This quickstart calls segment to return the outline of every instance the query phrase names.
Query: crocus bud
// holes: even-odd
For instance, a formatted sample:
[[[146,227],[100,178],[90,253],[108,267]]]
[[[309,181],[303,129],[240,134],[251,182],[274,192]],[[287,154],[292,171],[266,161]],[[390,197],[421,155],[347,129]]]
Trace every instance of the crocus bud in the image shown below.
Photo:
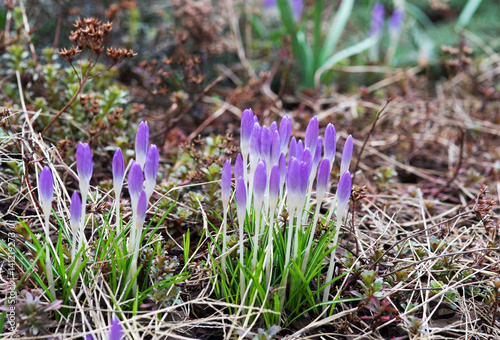
[[[301,18],[303,7],[303,0],[292,0],[291,6],[292,8],[293,15],[296,20],[298,20]]]
[[[388,28],[391,39],[396,39],[400,34],[402,27],[404,19],[404,12],[399,9],[395,9],[388,21]]]
[[[278,125],[274,120],[269,127],[270,135],[273,136],[275,131],[278,131]]]
[[[384,22],[384,6],[379,2],[377,2],[374,6],[372,12],[372,20],[371,27],[369,33],[370,36],[377,36],[381,34],[383,28]]]
[[[237,156],[234,168],[235,175],[235,179],[237,179],[240,177],[244,177],[243,161],[242,160],[241,154],[237,154],[239,155]]]
[[[301,161],[299,167],[299,180],[298,178],[299,183],[298,192],[300,201],[305,200],[307,192],[311,166],[311,163],[308,164],[307,162]],[[306,151],[308,150],[307,148]]]
[[[121,150],[119,147],[115,152],[113,158],[112,168],[113,176],[113,185],[115,189],[115,192],[119,194],[121,191],[123,184],[125,168],[123,155]]]
[[[326,192],[326,190],[328,183],[330,172],[330,166],[329,161],[327,158],[323,158],[319,165],[316,184],[316,197],[318,202],[322,201]]]
[[[139,124],[136,134],[135,143],[136,160],[139,165],[143,168],[146,160],[146,156],[149,142],[149,127],[147,122],[144,121]]]
[[[300,159],[304,150],[304,145],[302,140],[299,140],[297,143],[296,153],[295,157],[298,159]]]
[[[266,163],[261,160],[258,164],[255,173],[253,187],[254,203],[257,207],[261,205],[263,201],[264,195],[266,190],[267,182]]]
[[[90,148],[88,144],[79,142],[76,153],[77,170],[80,181],[88,187],[88,185],[92,176],[93,167],[92,162],[92,156]]]
[[[128,184],[129,192],[131,199],[131,204],[134,211],[137,206],[137,201],[142,190],[143,186],[143,175],[141,166],[135,161],[133,161],[129,171],[128,178]]]
[[[337,216],[342,216],[345,211],[351,192],[352,182],[351,176],[349,171],[346,171],[341,177],[338,186],[336,195],[337,201]]]
[[[283,153],[281,153],[278,164],[279,168],[280,176],[280,194],[283,190],[283,186],[285,181],[286,175],[286,163],[285,154]]]
[[[141,191],[138,198],[136,212],[137,219],[136,221],[136,225],[143,225],[145,220],[147,208],[147,195],[145,191],[146,190],[141,190]]]
[[[75,233],[76,233],[81,222],[82,205],[79,194],[75,191],[74,191],[71,198],[70,209],[70,224],[74,234]]]
[[[42,203],[42,207],[43,211],[46,215],[50,214],[51,208],[51,204],[53,197],[54,190],[53,183],[53,177],[50,169],[48,166],[44,166],[44,167],[40,174],[39,179],[39,196]]]
[[[272,143],[271,136],[269,130],[266,126],[261,127],[260,136],[260,151],[261,159],[265,160],[267,164],[270,164],[271,154],[271,147]]]
[[[256,163],[260,157],[260,132],[261,128],[259,124],[255,123],[253,127],[250,142],[250,163]]]
[[[159,161],[159,152],[157,146],[153,143],[148,149],[144,168],[145,184],[145,188],[148,200],[152,196],[156,182],[157,175],[158,171]]]
[[[226,161],[223,167],[221,177],[221,198],[224,206],[227,206],[228,203],[230,198],[231,188],[231,177],[232,179],[231,165],[230,160],[226,160]]]
[[[336,131],[334,125],[330,124],[328,124],[325,131],[324,140],[324,155],[329,161],[331,167],[332,167],[335,159],[336,143]]]
[[[269,182],[269,199],[271,211],[271,215],[274,214],[274,208],[276,207],[279,196],[280,188],[280,175],[279,166],[275,164],[271,170]]]
[[[242,216],[244,217],[246,210],[247,195],[246,192],[246,185],[244,179],[240,175],[236,181],[236,186],[235,195],[239,219],[241,215]]]
[[[313,166],[314,172],[315,172],[321,159],[321,154],[323,142],[323,138],[319,137],[317,139],[316,149],[313,158]]]
[[[295,157],[296,159],[297,147],[297,142],[295,137],[292,137],[289,147],[288,153],[289,157],[289,164],[290,162],[292,157]]]
[[[281,146],[281,152],[285,153],[286,155],[291,133],[291,118],[289,118],[286,114],[281,120],[279,127],[280,140]]]
[[[115,316],[112,320],[109,336],[109,339],[107,340],[121,340],[122,338],[122,328],[120,324],[118,319]]]
[[[311,119],[306,129],[304,142],[304,146],[305,148],[309,148],[311,151],[312,156],[314,157],[313,151],[314,152],[315,152],[319,130],[319,126],[318,121],[316,116]]]
[[[246,156],[250,151],[250,140],[254,124],[254,115],[252,109],[247,109],[242,112],[241,120],[240,139],[240,143],[242,154]]]
[[[353,136],[349,135],[345,143],[342,154],[341,166],[340,170],[340,174],[342,174],[349,169],[350,163],[352,158],[353,148],[353,142],[352,137]]]
[[[294,157],[292,157],[287,168],[286,183],[288,194],[289,199],[293,200],[293,202],[296,202],[298,194],[299,180],[300,171],[299,166],[299,161]]]
[[[274,131],[273,136],[272,134],[271,150],[270,165],[273,166],[277,164],[278,164],[279,159],[281,152],[280,137],[278,131]]]

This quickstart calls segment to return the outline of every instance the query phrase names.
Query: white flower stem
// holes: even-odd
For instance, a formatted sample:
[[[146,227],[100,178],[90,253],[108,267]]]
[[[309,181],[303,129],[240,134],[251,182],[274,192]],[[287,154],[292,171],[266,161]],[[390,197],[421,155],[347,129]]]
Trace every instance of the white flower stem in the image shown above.
[[[56,295],[53,276],[51,263],[50,248],[51,243],[50,238],[49,225],[50,209],[49,211],[44,213],[45,217],[45,226],[46,248],[46,272],[49,289],[51,293],[52,297],[52,298],[55,302],[56,299]]]
[[[224,279],[227,278],[226,268],[226,264],[227,240],[227,203],[223,205],[223,232],[222,239],[223,237],[222,254],[222,272],[224,276]]]
[[[245,264],[244,259],[244,251],[245,253],[244,244],[244,217],[238,216],[239,220],[239,240],[240,256],[239,254],[240,260],[240,299],[241,299],[240,303],[244,305],[244,297],[246,288],[245,287],[244,268]]]
[[[261,203],[257,206],[255,206],[255,216],[256,214],[255,223],[255,228],[253,238],[253,252],[252,267],[252,271],[254,271],[257,263],[258,243],[258,239],[260,232],[260,223],[261,217],[262,203]]]

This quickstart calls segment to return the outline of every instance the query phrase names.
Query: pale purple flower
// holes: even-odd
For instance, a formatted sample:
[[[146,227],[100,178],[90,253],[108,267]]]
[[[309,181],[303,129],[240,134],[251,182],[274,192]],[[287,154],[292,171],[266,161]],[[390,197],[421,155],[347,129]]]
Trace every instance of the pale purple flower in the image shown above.
[[[77,147],[76,155],[77,169],[78,175],[81,182],[88,187],[90,180],[92,176],[93,167],[92,162],[92,154],[89,145],[85,143],[80,142]]]
[[[295,158],[300,159],[305,148],[302,140],[299,140],[297,143]]]
[[[240,139],[240,145],[243,156],[246,157],[250,151],[250,140],[252,132],[254,125],[254,115],[252,109],[247,109],[242,112],[241,120]]]
[[[51,203],[53,198],[54,190],[53,178],[51,170],[48,166],[44,166],[44,167],[40,174],[39,179],[39,196],[42,203],[42,207],[45,214],[50,214],[51,207]]]
[[[352,158],[353,148],[353,142],[352,137],[353,136],[349,135],[345,143],[344,148],[342,154],[341,166],[340,170],[340,174],[342,174],[349,169],[350,163]]]
[[[301,18],[303,7],[303,0],[290,0],[292,1],[291,5],[293,14],[295,19],[298,20]]]
[[[330,124],[328,124],[325,131],[324,140],[324,156],[329,160],[330,166],[331,167],[332,167],[335,159],[336,145],[336,131],[334,125]]]
[[[330,164],[328,159],[327,158],[323,158],[319,165],[316,184],[316,196],[318,200],[318,202],[322,201],[323,198],[326,192],[327,187],[330,173]]]
[[[115,192],[119,195],[122,189],[124,177],[125,169],[124,160],[122,152],[120,148],[118,148],[115,152],[113,158],[112,166],[113,178],[113,185],[115,189]]]
[[[266,164],[262,159],[258,164],[256,169],[254,178],[253,189],[254,203],[256,207],[260,206],[262,203],[266,189],[267,183],[267,175]]]
[[[298,189],[299,198],[301,202],[305,200],[307,192],[309,179],[310,176],[311,164],[304,161],[301,161],[299,167],[299,178],[298,180],[299,184]],[[305,150],[308,151],[308,149]]]
[[[244,177],[244,168],[241,154],[238,154],[237,158],[236,159],[235,165],[234,167],[235,179],[237,179],[240,177]]]
[[[281,154],[280,136],[279,135],[278,131],[274,131],[274,132],[272,136],[271,148],[270,165],[273,166],[277,164],[278,164],[279,158]]]
[[[346,171],[341,177],[338,186],[336,195],[338,208],[337,216],[342,215],[346,207],[351,193],[352,181],[351,176],[349,171]]]
[[[230,160],[226,160],[222,170],[221,181],[221,198],[224,206],[227,206],[228,203],[230,198],[231,190],[231,181],[232,177],[231,166]]]
[[[300,170],[299,167],[299,161],[294,157],[292,157],[289,162],[288,169],[287,167],[286,183],[288,194],[289,199],[294,203],[298,201],[299,183]]]
[[[132,208],[135,212],[137,205],[137,201],[142,190],[143,186],[143,174],[141,166],[135,161],[132,161],[128,176],[128,185]]]
[[[108,340],[121,340],[122,338],[122,328],[120,324],[118,319],[115,316],[112,320],[111,327]]]
[[[270,126],[269,129],[271,137],[272,136],[273,136],[275,131],[278,131],[278,126],[276,122],[277,121],[273,121]]]
[[[285,182],[286,174],[286,161],[285,154],[283,153],[281,153],[278,164],[279,168],[280,176],[280,194],[283,190],[283,186]]]
[[[135,142],[136,162],[141,166],[141,170],[143,168],[146,160],[146,156],[149,142],[149,127],[147,122],[143,121],[139,125],[136,133]]]
[[[271,147],[272,143],[271,136],[269,130],[266,126],[261,127],[260,136],[260,151],[261,159],[264,159],[266,162],[266,164],[270,164],[271,154]]]
[[[74,191],[71,198],[70,207],[70,223],[74,233],[75,232],[76,232],[81,222],[82,205],[81,200],[79,194],[75,191]]]
[[[318,121],[316,116],[310,120],[306,129],[304,141],[304,146],[305,148],[309,148],[311,151],[312,156],[315,156],[312,154],[315,150],[317,140],[319,133],[319,126]]]
[[[237,181],[236,179],[236,184],[235,195],[238,212],[238,216],[245,216],[247,198],[246,189],[246,185],[244,180],[243,177],[238,177]]]
[[[279,197],[280,187],[280,170],[278,165],[274,165],[272,169],[271,168],[269,183],[269,196],[270,206],[272,210],[275,208]],[[271,211],[271,214],[274,214],[274,212],[275,211]]]
[[[289,118],[286,114],[281,120],[280,122],[279,129],[281,148],[281,152],[285,153],[286,155],[288,146],[290,140],[292,124],[291,126],[291,118]]]
[[[141,190],[137,201],[136,216],[137,216],[136,225],[143,225],[145,220],[147,209],[147,201],[148,203],[147,196],[145,190]]]
[[[257,161],[260,157],[260,132],[261,128],[259,124],[255,123],[253,127],[250,142],[250,163],[256,163]]]
[[[395,9],[388,21],[389,34],[393,36],[395,36],[399,35],[400,30],[401,31],[404,19],[404,12],[399,9]]]
[[[300,158],[300,161],[306,163],[309,169],[309,174],[311,170],[313,165],[312,160],[312,155],[310,149],[305,149],[302,154]]]
[[[152,196],[156,182],[159,164],[159,152],[157,146],[153,144],[149,146],[147,153],[144,169],[145,184],[145,188],[148,200]]]
[[[288,153],[289,157],[289,164],[290,162],[292,157],[295,157],[296,159],[297,147],[297,142],[295,137],[292,137],[289,147]]]
[[[315,172],[321,159],[321,153],[322,149],[323,141],[322,137],[318,137],[317,140],[316,148],[313,159],[313,166],[314,172]]]
[[[373,36],[380,35],[383,29],[384,21],[384,12],[385,12],[383,4],[379,2],[377,2],[374,6],[372,12],[372,18],[371,27],[369,33],[370,36]]]

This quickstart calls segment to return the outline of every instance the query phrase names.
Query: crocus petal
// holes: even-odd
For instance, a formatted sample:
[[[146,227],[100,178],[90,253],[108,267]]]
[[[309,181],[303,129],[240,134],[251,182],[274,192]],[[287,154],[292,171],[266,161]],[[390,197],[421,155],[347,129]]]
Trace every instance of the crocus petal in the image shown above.
[[[52,202],[54,192],[53,179],[52,172],[48,166],[44,166],[44,167],[40,174],[39,179],[39,196],[43,206],[44,213],[50,213],[51,202]]]
[[[242,112],[241,120],[240,137],[240,144],[243,155],[248,155],[249,151],[250,144],[250,140],[254,124],[254,115],[252,109],[247,109]]]
[[[316,194],[318,201],[322,201],[326,192],[326,190],[330,173],[330,164],[328,159],[327,158],[323,158],[319,165],[317,178],[316,185]]]
[[[269,199],[271,208],[275,207],[277,203],[279,197],[280,187],[280,173],[279,166],[275,164],[271,170],[269,182]],[[271,215],[275,212],[271,211]]]
[[[77,230],[81,220],[81,211],[82,213],[81,204],[82,206],[81,200],[79,194],[75,191],[74,191],[71,198],[70,209],[70,223],[73,230]]]
[[[90,148],[88,144],[80,142],[77,147],[76,155],[77,169],[79,180],[84,182],[88,185],[92,176],[93,167],[92,160],[92,156]]]
[[[308,187],[308,183],[310,175],[311,163],[308,164],[307,162],[301,161],[299,167],[299,198],[302,200],[306,198],[307,191]],[[307,148],[306,151],[308,150]]]
[[[154,143],[148,148],[144,170],[145,181],[145,185],[146,193],[149,200],[153,192],[155,187],[159,164],[159,152],[157,147]]]
[[[238,154],[236,159],[235,166],[234,165],[235,178],[237,179],[240,177],[244,177],[244,173],[242,157],[241,154]]]
[[[137,203],[137,224],[141,225],[144,224],[147,208],[147,195],[145,191],[146,190],[141,190]]]
[[[324,140],[324,152],[325,158],[329,159],[330,165],[331,166],[333,166],[333,163],[335,159],[336,143],[336,131],[334,125],[330,124],[328,124],[325,131]]]
[[[304,153],[304,145],[302,140],[299,140],[297,143],[297,145],[295,157],[298,159],[300,159],[302,156],[303,151]]]
[[[312,154],[315,150],[318,136],[319,132],[319,126],[318,121],[316,116],[311,119],[306,129],[304,142],[304,146],[305,148],[309,148],[313,157],[315,156]]]
[[[260,157],[260,132],[261,128],[259,124],[255,123],[253,128],[252,131],[250,142],[250,162],[252,163],[257,161]]]
[[[301,18],[303,7],[303,0],[292,0],[292,11],[295,19],[298,20]]]
[[[289,118],[286,114],[281,120],[279,127],[280,140],[281,144],[281,152],[283,152],[286,154],[291,134],[291,118]]]
[[[143,175],[141,166],[137,162],[133,161],[128,175],[128,184],[129,192],[131,199],[132,207],[136,207],[139,196],[142,190],[143,184]]]
[[[231,185],[232,174],[231,169],[231,165],[230,160],[226,160],[226,161],[223,167],[221,177],[221,198],[224,205],[227,205],[229,201],[230,197]]]
[[[278,164],[280,173],[280,192],[282,192],[283,188],[282,190],[285,181],[286,175],[286,163],[285,154],[283,153],[281,153]]]
[[[300,172],[299,167],[299,161],[294,157],[292,157],[290,161],[287,169],[286,182],[289,198],[293,199],[294,201],[296,200],[298,195],[299,177]]]
[[[261,159],[265,159],[266,163],[270,163],[271,155],[271,147],[272,143],[271,136],[269,130],[266,126],[261,127],[260,136],[260,149]]]
[[[350,163],[352,158],[353,148],[353,142],[352,137],[353,136],[349,135],[345,143],[344,148],[342,154],[340,173],[342,174],[349,169]]]
[[[293,157],[297,158],[296,157],[297,149],[297,142],[295,137],[292,137],[289,147],[288,153],[289,157],[289,163],[291,159]]]
[[[380,34],[383,28],[384,22],[384,6],[379,2],[377,2],[374,6],[372,12],[372,20],[371,27],[369,33],[370,36],[374,36]]]
[[[395,9],[390,18],[389,19],[388,23],[389,31],[390,35],[398,35],[401,30],[404,19],[404,12],[399,9]]]
[[[281,152],[280,137],[278,131],[274,131],[273,136],[272,134],[271,151],[271,157],[270,155],[271,166],[278,164],[279,159]]]
[[[346,171],[341,177],[338,185],[336,197],[337,197],[338,207],[343,210],[346,206],[348,202],[350,196],[352,184],[352,181],[351,176],[349,171]]]
[[[269,129],[271,137],[272,136],[273,136],[275,131],[278,131],[278,123],[277,125],[276,121],[273,121],[270,126]]]
[[[321,159],[321,153],[322,149],[323,141],[322,137],[318,137],[317,140],[316,149],[313,158],[313,169],[316,169]]]
[[[147,150],[149,142],[149,127],[147,122],[144,121],[139,124],[136,134],[135,143],[136,161],[143,169],[146,159]]]
[[[267,184],[266,164],[262,159],[258,164],[255,173],[253,187],[254,201],[256,206],[258,206],[262,203],[264,196]]]
[[[238,208],[238,213],[239,215],[242,211],[244,215],[244,213],[246,209],[247,196],[246,191],[246,185],[244,180],[243,177],[238,177],[237,181],[236,182],[236,188],[235,195],[236,201]]]
[[[115,152],[113,158],[112,166],[113,178],[113,186],[121,191],[121,188],[123,184],[124,175],[125,169],[124,160],[122,152],[120,148],[118,148]]]
[[[122,328],[117,318],[113,318],[112,320],[111,327],[109,335],[109,340],[121,340],[122,336]]]

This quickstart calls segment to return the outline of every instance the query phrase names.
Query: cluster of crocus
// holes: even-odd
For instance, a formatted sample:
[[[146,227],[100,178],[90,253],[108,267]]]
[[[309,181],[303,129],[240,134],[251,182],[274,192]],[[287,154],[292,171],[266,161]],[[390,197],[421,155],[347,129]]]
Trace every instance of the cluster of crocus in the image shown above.
[[[250,266],[253,273],[259,265],[264,270],[267,287],[270,288],[275,262],[283,262],[282,259],[276,260],[275,248],[279,244],[272,238],[283,233],[283,242],[279,243],[280,250],[286,248],[284,252],[284,271],[280,273],[280,288],[286,290],[289,271],[294,262],[304,275],[308,269],[309,257],[312,248],[316,246],[314,237],[320,213],[320,208],[328,188],[328,182],[335,158],[336,142],[336,131],[331,123],[326,128],[324,138],[319,135],[319,126],[316,116],[309,122],[303,141],[291,136],[292,121],[288,116],[284,116],[279,125],[275,121],[268,127],[260,125],[251,109],[242,112],[241,125],[241,155],[237,156],[234,167],[235,193],[239,231],[240,297],[244,302],[245,290],[244,274],[246,261],[245,255],[251,257]],[[348,170],[352,155],[352,136],[345,141],[340,170],[341,176],[331,212],[336,211],[336,226],[334,244],[343,218],[345,218],[351,189],[351,177]],[[226,254],[226,210],[229,202],[232,176],[230,162],[223,166],[221,188],[224,212],[223,247],[223,264]],[[313,202],[311,198],[313,184],[316,178],[315,202],[317,206],[313,215],[308,212]],[[246,253],[244,245],[244,233],[246,229],[250,241],[251,254]],[[334,251],[331,251],[332,260],[328,271],[327,284],[332,280]],[[277,218],[282,215],[286,207],[288,223],[284,223]],[[323,221],[323,225],[330,225],[331,213]],[[281,294],[280,309],[283,309],[285,294]],[[324,291],[325,296],[329,296],[329,284]],[[258,263],[257,258],[263,258],[263,264]],[[244,223],[248,217],[250,223]],[[249,167],[246,166],[249,156]]]

